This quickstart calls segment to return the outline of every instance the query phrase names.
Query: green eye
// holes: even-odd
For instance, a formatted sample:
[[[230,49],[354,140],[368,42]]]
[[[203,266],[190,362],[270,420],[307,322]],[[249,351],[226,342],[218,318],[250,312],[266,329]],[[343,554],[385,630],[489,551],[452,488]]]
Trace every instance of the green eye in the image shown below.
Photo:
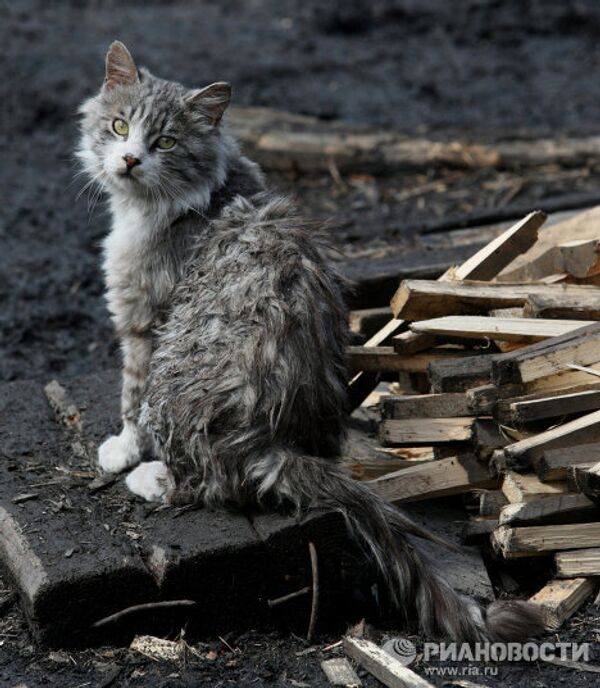
[[[121,119],[118,118],[113,121],[113,129],[117,135],[124,136],[128,135],[129,127],[128,123]]]
[[[160,136],[156,141],[156,147],[162,150],[167,150],[171,149],[175,145],[176,141],[173,137],[165,136]]]

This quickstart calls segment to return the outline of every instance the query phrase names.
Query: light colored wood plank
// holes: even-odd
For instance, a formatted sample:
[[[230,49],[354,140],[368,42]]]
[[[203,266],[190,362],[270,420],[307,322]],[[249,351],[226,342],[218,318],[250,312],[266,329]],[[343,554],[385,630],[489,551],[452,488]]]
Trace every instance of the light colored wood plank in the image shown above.
[[[532,343],[563,335],[579,328],[593,324],[593,321],[540,319],[514,318],[496,318],[484,316],[446,316],[412,323],[410,327],[413,332],[441,336],[474,339],[489,339],[513,342]]]
[[[329,683],[334,686],[340,686],[344,688],[359,688],[363,685],[362,682],[346,658],[340,657],[329,659],[321,662],[321,667],[326,676]]]
[[[379,440],[383,446],[395,446],[402,445],[407,446],[428,445],[469,440],[473,437],[475,418],[471,417],[451,417],[449,418],[420,418],[393,420],[383,420],[379,427]]]
[[[528,600],[541,607],[544,614],[545,624],[548,630],[556,630],[590,597],[597,587],[597,581],[592,578],[576,578],[565,580],[552,580],[537,593]]]
[[[557,578],[570,578],[581,577],[600,576],[600,547],[560,552],[556,553],[554,559]]]
[[[453,278],[457,280],[490,280],[494,278],[518,256],[524,253],[534,245],[538,238],[538,230],[547,219],[546,214],[539,210],[532,212],[509,228],[505,232],[489,243],[454,271]]]
[[[536,475],[528,474],[520,474],[513,471],[507,471],[504,475],[501,490],[511,504],[527,502],[554,495],[564,494],[567,490],[566,483],[542,483]]]
[[[415,321],[448,315],[484,313],[493,308],[523,306],[531,294],[555,295],[564,294],[573,297],[580,294],[584,297],[589,294],[597,292],[597,287],[589,285],[549,284],[536,283],[526,284],[500,284],[477,281],[466,281],[460,282],[425,280],[404,280],[392,299],[391,308],[395,317]]]
[[[369,486],[385,499],[395,502],[406,502],[429,498],[459,494],[475,489],[486,488],[495,489],[498,485],[498,479],[491,477],[486,467],[482,464],[472,455],[462,455],[434,461],[428,464],[395,472],[369,482]]]
[[[600,522],[537,526],[512,527],[505,525],[500,526],[494,533],[492,537],[492,542],[496,550],[508,559],[549,554],[555,551],[573,549],[582,549],[597,546],[600,541]]]
[[[345,652],[388,688],[433,688],[433,685],[405,666],[374,643],[365,639],[358,638],[344,637],[343,644]]]

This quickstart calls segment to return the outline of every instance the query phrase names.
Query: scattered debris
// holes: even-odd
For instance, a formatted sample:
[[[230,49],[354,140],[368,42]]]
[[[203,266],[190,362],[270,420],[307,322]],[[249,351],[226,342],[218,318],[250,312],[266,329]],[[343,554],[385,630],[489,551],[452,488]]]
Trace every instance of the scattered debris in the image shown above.
[[[137,652],[156,661],[172,661],[176,662],[182,659],[184,647],[181,642],[177,642],[159,638],[148,635],[136,635],[130,645],[130,650]]]
[[[362,682],[346,658],[333,658],[321,662],[321,667],[331,685],[336,686],[341,686],[345,688],[361,688]]]

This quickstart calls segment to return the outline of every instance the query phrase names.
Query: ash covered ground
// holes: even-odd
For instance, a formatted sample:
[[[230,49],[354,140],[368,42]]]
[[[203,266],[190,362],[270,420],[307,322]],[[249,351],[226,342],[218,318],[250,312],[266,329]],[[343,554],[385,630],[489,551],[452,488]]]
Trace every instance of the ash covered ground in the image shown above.
[[[268,106],[323,118],[362,122],[440,138],[458,135],[493,140],[512,134],[524,137],[599,134],[600,5],[592,0],[460,0],[354,0],[330,2],[280,0],[168,1],[126,2],[22,0],[2,5],[0,71],[1,142],[0,195],[0,380],[47,379],[118,366],[118,350],[105,310],[98,249],[109,223],[101,203],[77,195],[83,185],[72,157],[78,134],[76,106],[101,85],[105,49],[115,37],[126,42],[139,62],[161,76],[198,87],[215,80],[232,81],[236,104]],[[249,634],[228,640],[243,652],[184,668],[159,666],[119,650],[53,657],[32,648],[22,618],[14,607],[4,614],[0,636],[0,680],[8,685],[105,686],[112,666],[121,667],[109,684],[128,686],[230,685],[277,686],[326,685],[317,663],[318,653],[296,656],[305,647],[292,637]],[[382,223],[379,182],[371,180],[356,198],[341,196],[331,179],[272,177],[275,184],[294,193],[309,214],[340,219],[339,240],[350,251],[393,240],[397,245],[418,246],[418,237],[402,234],[403,223],[426,222],[474,208],[492,206],[513,190],[515,181],[491,170],[447,185],[447,193],[389,205]],[[505,668],[497,679],[485,678],[482,684],[550,686],[569,681],[575,686],[592,685],[592,677],[537,665]],[[521,201],[533,203],[556,192],[597,188],[597,170],[570,170],[563,175],[541,176],[517,191]],[[594,641],[597,612],[590,608],[560,636]],[[410,174],[384,183],[401,189],[423,182]],[[366,225],[380,228],[371,235],[347,229]]]

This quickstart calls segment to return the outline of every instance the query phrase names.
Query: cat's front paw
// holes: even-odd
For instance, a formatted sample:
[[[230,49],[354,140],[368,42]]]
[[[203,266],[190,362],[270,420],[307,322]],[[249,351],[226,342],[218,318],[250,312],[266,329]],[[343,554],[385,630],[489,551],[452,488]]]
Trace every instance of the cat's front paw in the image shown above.
[[[165,501],[167,493],[171,487],[171,481],[167,467],[162,461],[152,461],[143,463],[136,467],[133,471],[128,474],[125,481],[127,486],[130,491],[148,501]]]
[[[125,427],[119,435],[109,437],[98,449],[98,464],[102,471],[106,473],[119,473],[139,463],[140,459],[140,454],[136,434],[130,429]]]

